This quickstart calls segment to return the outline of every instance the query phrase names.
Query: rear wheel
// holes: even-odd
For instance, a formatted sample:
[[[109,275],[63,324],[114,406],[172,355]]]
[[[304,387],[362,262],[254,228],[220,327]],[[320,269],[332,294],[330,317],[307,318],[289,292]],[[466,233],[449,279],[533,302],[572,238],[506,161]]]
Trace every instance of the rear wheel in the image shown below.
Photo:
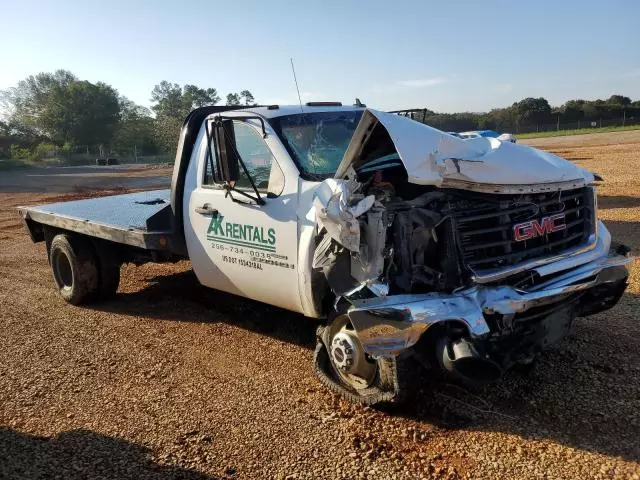
[[[398,357],[375,359],[366,354],[355,330],[351,324],[347,315],[337,315],[328,325],[319,328],[317,334],[318,339],[314,359],[316,372],[319,378],[329,389],[350,401],[371,405],[385,403],[395,403],[400,402],[404,399],[406,392],[404,379],[408,379],[404,367],[406,359]]]
[[[98,289],[98,269],[95,255],[90,243],[82,238],[67,234],[58,234],[52,240],[49,251],[49,261],[58,291],[62,298],[73,305],[77,305],[87,302]]]
[[[112,246],[106,242],[96,242],[94,245],[99,267],[99,280],[98,293],[100,299],[110,299],[114,297],[118,288],[120,280],[120,270],[121,264]]]

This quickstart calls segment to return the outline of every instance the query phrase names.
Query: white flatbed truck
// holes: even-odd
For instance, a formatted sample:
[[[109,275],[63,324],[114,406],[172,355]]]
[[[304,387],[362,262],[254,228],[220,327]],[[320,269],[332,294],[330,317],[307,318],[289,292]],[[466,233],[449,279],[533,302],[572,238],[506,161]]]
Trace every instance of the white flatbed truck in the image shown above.
[[[597,217],[593,174],[552,154],[492,138],[460,139],[404,117],[360,107],[345,107],[330,102],[291,107],[203,107],[190,113],[181,132],[170,189],[19,208],[33,242],[45,241],[56,287],[65,300],[75,305],[102,300],[116,294],[122,263],[189,259],[197,278],[203,285],[325,320],[318,331],[314,365],[321,381],[341,396],[368,404],[400,400],[412,384],[411,365],[423,365],[466,382],[481,383],[495,380],[510,366],[530,364],[544,349],[560,340],[569,330],[575,317],[610,309],[623,294],[627,280],[628,248],[612,246],[611,235]]]

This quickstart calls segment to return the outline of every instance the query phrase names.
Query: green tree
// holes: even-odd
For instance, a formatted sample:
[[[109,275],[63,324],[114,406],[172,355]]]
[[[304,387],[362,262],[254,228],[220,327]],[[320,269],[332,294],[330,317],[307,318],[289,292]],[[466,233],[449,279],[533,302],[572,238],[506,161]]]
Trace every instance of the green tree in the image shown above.
[[[157,149],[154,133],[154,120],[149,109],[136,104],[125,97],[121,97],[119,101],[120,105],[121,117],[113,142],[114,148],[119,152],[125,152],[128,154],[156,153]]]
[[[183,91],[183,96],[186,102],[190,106],[190,110],[206,106],[215,105],[221,100],[215,88],[202,89],[194,85],[185,85]]]
[[[240,105],[251,106],[256,105],[255,99],[252,93],[248,90],[244,90],[239,93],[231,93],[227,94],[226,99],[226,106],[232,106]]]
[[[180,129],[184,120],[192,109],[217,104],[220,100],[216,88],[203,89],[193,85],[186,85],[182,87],[178,84],[162,81],[152,89],[151,101],[155,102],[152,108],[156,115],[154,126],[155,137],[159,147],[165,151],[173,151],[177,145]]]
[[[17,86],[7,91],[5,96],[11,112],[10,119],[12,123],[35,130],[39,135],[44,135],[59,144],[69,141],[78,144],[86,145],[107,144],[111,141],[119,120],[119,108],[117,90],[101,82],[95,84],[79,80],[69,71],[59,70],[53,73],[41,73],[27,78],[19,82]]]
[[[632,103],[630,98],[626,96],[615,94],[610,96],[606,103],[611,104],[622,105],[627,106],[625,105],[629,105]]]
[[[246,90],[242,90],[239,95],[242,99],[244,105],[255,105],[255,99],[253,95],[250,91]]]
[[[70,140],[75,144],[91,146],[100,144],[109,145],[118,127],[120,119],[120,105],[117,91],[107,84],[100,82],[93,84],[87,81],[73,82],[67,89],[67,105],[52,109],[55,113],[57,109],[60,118],[68,118],[68,123],[64,128],[68,128],[67,135],[55,138],[61,143]],[[55,124],[55,118],[51,122]]]
[[[226,105],[228,106],[232,106],[241,105],[240,96],[239,94],[235,93],[228,93],[226,99]]]
[[[516,120],[518,125],[532,125],[548,123],[551,119],[551,108],[547,100],[541,97],[537,98],[528,97],[518,102],[513,105],[516,115]]]
[[[163,81],[152,89],[151,100],[157,103],[152,106],[152,110],[158,115],[164,115],[184,120],[191,110],[205,106],[217,104],[220,100],[215,88],[202,89],[194,85],[186,85],[183,87],[177,84]]]

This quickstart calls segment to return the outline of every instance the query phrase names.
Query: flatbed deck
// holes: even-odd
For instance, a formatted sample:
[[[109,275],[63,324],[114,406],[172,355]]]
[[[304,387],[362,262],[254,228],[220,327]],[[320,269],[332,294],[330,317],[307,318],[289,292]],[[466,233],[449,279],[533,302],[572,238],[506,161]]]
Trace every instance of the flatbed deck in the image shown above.
[[[166,251],[182,255],[181,243],[174,238],[173,223],[169,189],[165,189],[71,201],[19,208],[21,214],[25,220],[42,224],[148,250]]]

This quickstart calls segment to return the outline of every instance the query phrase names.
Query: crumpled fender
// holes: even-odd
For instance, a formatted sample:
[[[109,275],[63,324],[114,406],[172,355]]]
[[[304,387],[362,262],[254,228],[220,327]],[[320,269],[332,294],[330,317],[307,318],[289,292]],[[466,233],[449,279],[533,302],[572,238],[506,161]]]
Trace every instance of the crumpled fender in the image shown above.
[[[492,138],[461,139],[403,116],[367,109],[364,113],[341,163],[336,172],[336,178],[345,178],[353,170],[363,165],[361,155],[364,147],[372,138],[373,129],[381,124],[389,135],[407,171],[409,182],[416,184],[461,188],[502,193],[501,187],[515,186],[515,191],[542,191],[581,187],[593,181],[593,175],[586,170],[557,156],[525,145],[502,141]]]
[[[324,228],[329,236],[341,245],[353,252],[358,252],[360,248],[360,227],[357,218],[371,208],[375,201],[375,197],[371,195],[364,198],[354,205],[349,205],[349,201],[353,194],[360,185],[354,181],[342,181],[334,179],[327,179],[318,186],[314,194],[313,205],[316,215],[315,217],[320,229]]]

